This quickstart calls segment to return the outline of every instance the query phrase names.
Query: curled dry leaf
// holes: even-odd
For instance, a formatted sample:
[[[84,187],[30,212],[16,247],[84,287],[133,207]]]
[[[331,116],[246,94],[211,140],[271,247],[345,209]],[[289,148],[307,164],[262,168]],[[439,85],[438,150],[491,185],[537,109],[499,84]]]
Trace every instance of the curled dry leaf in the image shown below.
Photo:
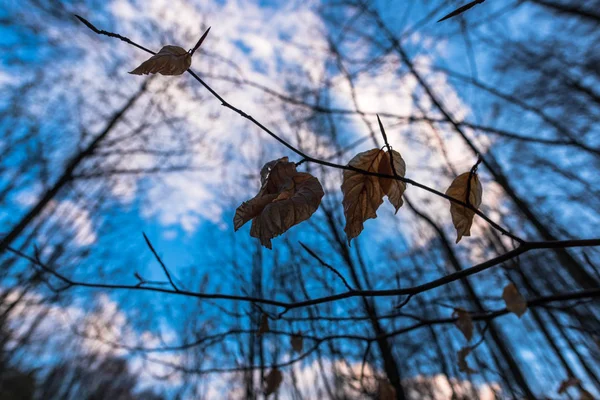
[[[476,371],[469,366],[467,361],[466,358],[470,353],[473,349],[470,347],[465,347],[463,348],[457,352],[458,362],[459,371],[471,374],[469,373],[475,373]]]
[[[387,195],[397,212],[403,203],[402,196],[407,187],[403,181],[362,174],[361,172],[344,170],[342,187],[344,212],[346,220],[345,231],[349,242],[360,234],[364,228],[364,222],[368,219],[377,218],[376,211],[383,202],[383,196]],[[350,160],[348,165],[368,172],[390,175],[394,175],[391,166],[390,153],[376,148],[359,154]],[[400,154],[392,149],[391,154],[394,165],[394,169],[397,175],[404,177],[406,169],[405,163]]]
[[[506,304],[507,309],[515,314],[520,318],[527,310],[527,303],[525,299],[518,290],[516,286],[512,282],[504,288],[502,296]]]
[[[288,161],[288,157],[268,162],[261,170],[261,188],[257,196],[239,206],[236,211],[234,218],[234,229],[237,230],[247,222],[252,219],[250,235],[259,239],[262,245],[271,249],[271,239],[282,234],[295,225],[309,218],[318,208],[324,193],[322,187],[317,178],[307,173],[297,172],[295,163]]]
[[[394,387],[388,380],[384,379],[380,379],[379,381],[378,394],[378,399],[383,400],[394,400],[397,398],[396,395],[396,390]]]
[[[446,195],[467,203],[467,187],[469,186],[470,190],[469,199],[469,204],[477,209],[482,204],[482,186],[477,174],[473,172],[470,184],[468,182],[472,173],[468,172],[460,175],[454,180],[446,192]],[[470,232],[475,212],[451,201],[450,209],[452,220],[457,232],[457,237],[456,244],[460,241],[463,236],[470,236]]]
[[[303,348],[303,338],[300,333],[295,333],[291,338],[291,345],[294,351],[298,353],[301,353]]]
[[[473,331],[473,324],[472,319],[469,313],[465,310],[460,308],[456,308],[451,316],[457,317],[455,324],[458,328],[469,342],[472,339]]]
[[[345,170],[343,176],[343,182],[341,187],[343,194],[343,205],[346,222],[345,231],[349,242],[360,234],[364,228],[363,225],[366,220],[377,217],[376,212],[378,208],[383,202],[383,191],[379,182],[379,177],[366,175],[353,171]],[[350,160],[349,165],[370,172],[378,172],[380,163],[383,157],[384,152],[378,149],[374,149],[360,153]]]
[[[404,177],[406,172],[406,165],[400,154],[395,149],[384,153],[379,168],[379,173],[394,176],[394,172],[399,176]],[[390,202],[395,208],[396,214],[403,204],[402,196],[406,188],[406,183],[402,181],[388,178],[379,178],[379,181],[384,194],[387,195]],[[392,161],[393,159],[394,170],[391,169]]]
[[[265,395],[268,396],[273,393],[278,389],[280,385],[283,380],[283,376],[281,372],[277,368],[273,368],[265,378]]]
[[[261,335],[265,333],[270,331],[268,316],[266,314],[262,314],[260,323],[258,331],[258,335]]]
[[[130,72],[130,74],[141,75],[158,73],[164,75],[181,75],[191,66],[192,56],[189,52],[182,48],[177,46],[168,45],[163,47],[160,51],[144,62],[137,68]]]

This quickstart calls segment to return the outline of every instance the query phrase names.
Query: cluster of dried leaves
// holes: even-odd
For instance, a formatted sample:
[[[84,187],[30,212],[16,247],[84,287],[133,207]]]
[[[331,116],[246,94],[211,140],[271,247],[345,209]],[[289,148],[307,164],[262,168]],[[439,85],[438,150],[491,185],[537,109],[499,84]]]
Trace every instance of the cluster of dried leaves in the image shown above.
[[[284,158],[266,163],[261,172],[261,188],[257,196],[238,207],[234,217],[234,227],[236,231],[247,222],[252,219],[251,236],[258,238],[265,247],[271,249],[271,239],[282,234],[295,225],[309,218],[318,208],[324,194],[318,179],[307,173],[297,173],[295,164]],[[358,154],[348,162],[349,169],[344,171],[341,189],[343,194],[343,207],[346,221],[345,230],[349,242],[360,234],[364,228],[365,220],[377,218],[377,210],[386,196],[397,212],[403,204],[402,196],[407,187],[403,179],[406,172],[406,165],[399,152],[393,150],[372,149]],[[477,209],[482,203],[482,186],[476,172],[472,171],[457,176],[448,189],[446,194]],[[475,213],[472,209],[450,201],[450,210],[453,224],[457,232],[457,244],[463,236],[469,236]]]
[[[250,235],[259,239],[262,245],[271,249],[271,239],[282,234],[295,225],[309,218],[318,208],[324,194],[323,189],[317,178],[308,173],[297,172],[295,163],[289,162],[287,157],[266,163],[261,172],[261,189],[257,195],[237,208],[234,218],[234,229],[237,230],[247,222],[252,219]]]
[[[259,239],[262,245],[271,249],[271,240],[303,221],[309,219],[317,210],[324,195],[323,189],[317,178],[308,173],[297,171],[296,164],[285,157],[266,163],[261,172],[261,186],[258,194],[238,207],[234,217],[234,227],[236,231],[246,223],[252,221],[250,235]],[[366,220],[376,218],[378,209],[386,195],[397,213],[403,204],[402,196],[406,189],[405,177],[406,165],[400,153],[387,146],[387,151],[374,149],[359,153],[348,162],[349,169],[344,171],[341,188],[343,195],[343,207],[346,220],[345,232],[349,243],[362,232]],[[446,191],[446,195],[467,204],[469,208],[451,201],[450,210],[452,221],[457,233],[456,244],[465,236],[469,236],[476,210],[481,206],[483,190],[475,166],[471,170],[456,177]],[[145,74],[182,75],[191,65],[193,53],[198,49],[208,33],[210,27],[192,50],[187,51],[177,46],[164,46],[161,50],[130,73],[140,75]],[[527,311],[527,303],[514,284],[510,283],[504,288],[502,296],[508,310],[520,318]],[[469,343],[473,336],[473,321],[469,312],[461,308],[456,308],[453,313],[455,324]],[[265,396],[274,393],[283,381],[283,374],[274,367],[265,378]],[[468,365],[466,358],[479,344],[464,347],[457,352],[459,371],[470,373],[476,372]],[[572,386],[579,386],[584,399],[587,394],[576,378],[569,378],[562,383],[558,393],[562,393]],[[395,389],[387,382],[381,382],[379,390],[381,398],[395,398]],[[290,342],[293,352],[302,353],[303,339],[301,333],[295,333]],[[262,315],[257,335],[261,335],[270,331],[268,315]],[[383,127],[379,120],[382,134],[385,138]]]
[[[258,194],[252,199],[242,204],[236,211],[234,218],[234,229],[237,230],[247,222],[252,219],[251,236],[258,238],[263,246],[271,249],[271,239],[282,234],[295,225],[309,218],[318,208],[324,193],[318,179],[307,173],[298,172],[295,165],[286,157],[266,163],[261,172],[261,187]],[[353,169],[344,170],[342,187],[344,212],[346,220],[345,232],[349,243],[363,231],[365,220],[378,217],[376,213],[385,195],[397,212],[403,204],[402,196],[407,187],[403,179],[406,172],[406,164],[399,153],[387,146],[387,151],[374,149],[357,154],[347,165]],[[139,75],[146,74],[181,75],[191,66],[193,53],[201,46],[209,31],[210,27],[200,39],[194,48],[188,51],[180,47],[171,45],[164,46],[161,50],[129,73]],[[482,186],[476,173],[473,171],[457,176],[448,189],[446,194],[477,209],[482,203]],[[463,236],[469,236],[475,212],[474,210],[451,202],[450,210],[453,223],[457,231],[457,244]],[[381,121],[379,121],[382,135],[386,136]]]

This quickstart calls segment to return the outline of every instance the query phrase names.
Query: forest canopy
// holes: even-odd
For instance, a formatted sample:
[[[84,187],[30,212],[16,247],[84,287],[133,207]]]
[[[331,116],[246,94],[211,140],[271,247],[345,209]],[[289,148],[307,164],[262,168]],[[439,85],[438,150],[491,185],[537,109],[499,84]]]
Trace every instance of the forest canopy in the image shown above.
[[[27,1],[7,3],[0,11],[0,390],[1,399],[521,399],[600,397],[600,129],[600,1],[564,0],[280,1],[111,0]]]

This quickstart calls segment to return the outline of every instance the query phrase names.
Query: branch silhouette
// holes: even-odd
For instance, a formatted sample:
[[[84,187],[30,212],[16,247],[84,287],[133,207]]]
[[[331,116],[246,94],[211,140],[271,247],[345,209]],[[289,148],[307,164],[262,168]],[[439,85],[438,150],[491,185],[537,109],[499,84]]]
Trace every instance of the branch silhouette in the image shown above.
[[[278,319],[289,310],[296,309],[358,297],[385,297],[406,295],[411,297],[468,277],[499,265],[531,250],[540,249],[584,247],[600,246],[600,239],[584,239],[582,240],[570,240],[550,242],[524,242],[515,249],[471,267],[422,284],[404,288],[376,290],[349,290],[345,292],[296,302],[288,302],[251,296],[233,295],[214,293],[207,293],[147,286],[98,283],[73,280],[49,267],[36,257],[31,257],[19,250],[9,247],[8,250],[14,254],[29,261],[43,271],[53,276],[62,282],[64,286],[56,291],[63,291],[72,287],[83,287],[96,289],[129,290],[149,291],[203,299],[214,299],[238,301],[279,307],[284,309],[279,315]],[[600,292],[600,287],[589,291],[590,296],[596,297]]]
[[[228,102],[220,95],[197,74],[191,68],[186,71],[216,98],[225,107],[235,112],[242,117],[250,121],[255,125],[274,139],[302,158],[297,165],[306,162],[317,164],[336,169],[353,171],[365,175],[398,180],[414,186],[469,209],[486,221],[490,226],[519,243],[524,243],[523,239],[512,233],[495,222],[478,209],[464,202],[428,186],[411,179],[396,175],[396,176],[363,170],[352,166],[339,164],[313,157],[292,145],[247,113]],[[95,33],[118,39],[145,51],[152,55],[156,53],[134,42],[130,39],[119,34],[114,33],[98,29],[83,17],[75,15],[78,19]]]
[[[293,146],[247,113],[231,105],[193,71],[189,68],[187,72],[225,106],[251,122],[296,154],[302,158],[301,162],[309,162],[337,169],[354,171],[362,174],[398,180],[408,183],[474,211],[494,228],[517,242],[518,246],[512,250],[471,267],[422,284],[404,288],[381,290],[356,290],[351,288],[339,273],[336,273],[344,282],[348,289],[346,292],[295,302],[287,302],[259,297],[197,292],[179,289],[174,283],[166,266],[144,234],[146,243],[163,269],[169,281],[171,288],[150,286],[151,282],[147,282],[143,285],[130,285],[87,282],[74,280],[45,265],[37,256],[32,257],[10,246],[7,250],[29,261],[41,271],[58,279],[64,285],[54,290],[59,292],[75,286],[98,289],[129,290],[138,290],[198,298],[248,302],[257,305],[268,305],[284,309],[277,317],[282,317],[287,311],[357,297],[368,297],[407,296],[407,300],[414,296],[492,268],[531,250],[540,249],[563,249],[575,247],[585,247],[600,246],[600,239],[565,240],[561,241],[526,241],[511,233],[497,224],[467,202],[461,201],[413,180],[395,174],[389,175],[370,172],[346,165],[342,165],[314,158]],[[75,16],[95,33],[119,39],[151,54],[156,53],[118,34],[98,29],[84,18]],[[582,296],[596,297],[600,289],[594,288],[583,292]],[[321,264],[329,267],[335,273],[336,269],[317,257]],[[387,140],[383,126],[379,120],[381,130],[387,146]],[[476,165],[483,161],[479,159]],[[306,249],[313,255],[312,251]]]

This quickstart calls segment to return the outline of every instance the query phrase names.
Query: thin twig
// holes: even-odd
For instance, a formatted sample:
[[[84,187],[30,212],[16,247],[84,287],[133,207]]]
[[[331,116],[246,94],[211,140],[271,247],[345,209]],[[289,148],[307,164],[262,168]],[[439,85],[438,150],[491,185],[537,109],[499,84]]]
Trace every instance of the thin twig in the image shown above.
[[[230,109],[251,122],[277,141],[302,158],[300,164],[304,162],[310,162],[332,168],[357,172],[365,175],[391,179],[399,180],[446,199],[457,204],[470,209],[483,219],[495,229],[520,243],[524,243],[524,240],[513,234],[492,220],[479,210],[459,200],[411,179],[399,176],[393,176],[364,170],[348,165],[343,165],[323,160],[317,159],[308,155],[287,142],[261,123],[245,112],[229,103],[193,71],[189,68],[187,72],[216,98],[220,101],[222,106]],[[116,38],[141,49],[151,54],[156,54],[148,49],[135,43],[127,38],[117,34],[98,29],[88,21],[79,16],[75,16],[84,24],[93,31],[98,34]]]
[[[429,326],[449,324],[454,324],[457,318],[455,317],[424,320],[418,323],[375,336],[370,336],[351,334],[338,334],[320,337],[311,335],[303,335],[303,338],[314,342],[313,346],[300,355],[287,361],[273,364],[273,367],[281,368],[292,365],[304,359],[318,349],[321,344],[336,340],[347,340],[367,342],[368,348],[373,343],[379,340],[391,338]],[[184,343],[179,345],[156,347],[128,346],[99,337],[86,334],[82,332],[76,332],[81,336],[86,338],[100,341],[113,347],[137,352],[141,354],[167,352],[185,350],[206,344],[205,348],[234,335],[253,335],[257,332],[253,330],[232,329],[228,331],[205,336],[193,342]],[[201,375],[215,373],[242,371],[246,371],[263,368],[259,365],[253,365],[237,367],[218,367],[203,369],[191,369],[174,363],[148,358],[150,361],[165,365],[184,373]],[[589,291],[578,291],[555,296],[546,296],[533,299],[527,301],[529,307],[546,306],[547,303],[581,298],[590,296]],[[505,308],[487,313],[472,314],[472,320],[477,321],[483,321],[488,322],[482,330],[480,339],[470,347],[473,349],[483,343],[484,337],[489,327],[489,321],[511,312]],[[271,330],[265,335],[292,336],[298,334],[294,332]],[[600,297],[600,289],[596,289],[592,297]]]
[[[462,6],[441,18],[436,22],[441,22],[448,19],[461,14],[465,12],[475,6],[475,5],[483,3],[486,0],[474,0],[467,4]]]
[[[581,240],[550,241],[542,242],[529,242],[522,244],[517,248],[501,255],[471,267],[422,284],[406,288],[375,290],[354,290],[332,295],[295,302],[286,302],[256,297],[211,293],[194,292],[185,290],[172,290],[164,288],[132,285],[82,282],[73,280],[59,273],[38,260],[10,247],[7,250],[37,265],[60,280],[66,285],[60,291],[75,286],[98,289],[127,290],[140,290],[205,299],[216,299],[247,302],[274,306],[284,308],[284,312],[291,310],[358,297],[385,297],[405,295],[416,295],[468,277],[499,265],[519,255],[534,249],[565,248],[600,246],[600,239],[585,239]],[[600,287],[580,292],[578,297],[572,299],[600,296]],[[563,295],[559,294],[553,297],[557,300],[563,299]]]
[[[466,190],[466,194],[465,203],[471,207],[473,207],[471,204],[470,200],[471,182],[473,177],[476,173],[478,168],[478,166],[482,161],[482,160],[481,156],[478,156],[478,159],[471,169],[469,173]]]
[[[354,289],[349,285],[347,281],[339,271],[327,263],[318,256],[318,255],[302,242],[299,242],[302,247],[314,258],[323,266],[327,268],[339,277],[342,281],[346,288],[350,291],[354,291]]]
[[[377,118],[380,129],[384,142],[385,145],[387,149],[390,160],[392,174],[395,178],[399,177],[395,169],[392,150],[391,146],[389,144],[386,133],[380,118],[378,114],[377,113]]]
[[[170,284],[176,292],[179,292],[179,290],[172,279],[168,269],[160,257],[157,253],[152,244],[145,233],[143,231],[142,233],[146,243],[158,262],[161,266]]]
[[[194,48],[190,50],[190,55],[194,56],[193,55],[195,52],[201,45],[207,36],[211,28],[210,26],[198,41],[194,47]]]

